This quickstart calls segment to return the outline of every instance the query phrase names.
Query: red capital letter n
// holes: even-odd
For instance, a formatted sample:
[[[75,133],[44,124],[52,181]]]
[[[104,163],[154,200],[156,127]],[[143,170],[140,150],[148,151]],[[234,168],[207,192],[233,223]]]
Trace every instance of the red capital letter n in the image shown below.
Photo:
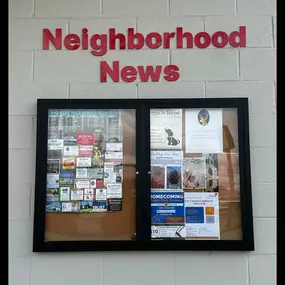
[[[55,38],[52,34],[49,29],[43,29],[43,50],[49,50],[49,43],[50,41],[57,50],[61,50],[62,48],[62,29],[56,29],[55,32]]]

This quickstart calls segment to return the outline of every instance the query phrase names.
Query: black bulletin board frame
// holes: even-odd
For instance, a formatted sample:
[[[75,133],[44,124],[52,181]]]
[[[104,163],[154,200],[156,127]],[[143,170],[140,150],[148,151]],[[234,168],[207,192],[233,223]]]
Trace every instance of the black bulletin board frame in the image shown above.
[[[93,251],[106,251],[175,250],[240,251],[254,251],[254,245],[251,183],[249,129],[248,98],[222,98],[200,99],[193,99],[79,99],[38,99],[37,106],[37,137],[36,160],[35,203],[34,217],[33,252]],[[124,241],[53,241],[45,242],[44,238],[45,232],[46,169],[47,153],[48,109],[136,109],[136,169],[137,173],[136,182],[136,240]],[[238,132],[239,158],[242,232],[242,240],[151,240],[150,193],[150,112],[151,108],[236,108],[238,119]]]

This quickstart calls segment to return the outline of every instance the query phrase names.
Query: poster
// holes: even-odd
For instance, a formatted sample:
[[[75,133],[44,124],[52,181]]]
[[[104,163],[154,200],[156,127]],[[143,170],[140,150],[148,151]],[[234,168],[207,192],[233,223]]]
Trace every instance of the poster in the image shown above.
[[[69,200],[75,201],[79,201],[83,200],[84,196],[84,190],[82,189],[72,189],[71,192],[70,197],[71,199]]]
[[[163,190],[166,188],[165,179],[165,166],[151,166],[151,190]]]
[[[152,224],[171,224],[184,223],[184,193],[174,192],[152,192],[151,197],[151,220]]]
[[[151,149],[182,149],[182,109],[151,109],[150,114],[150,127],[151,145]]]
[[[183,189],[205,189],[206,185],[206,170],[205,157],[197,157],[193,158],[187,158],[183,159],[182,171],[183,181]]]
[[[47,188],[46,193],[46,201],[59,201],[59,197],[58,188]]]
[[[107,210],[107,201],[93,201],[93,212],[106,212]]]
[[[122,199],[120,198],[112,198],[107,200],[107,210],[110,211],[122,211]]]
[[[107,198],[122,198],[122,184],[118,183],[113,183],[115,184],[107,184]]]
[[[123,150],[123,145],[120,141],[120,143],[113,143],[107,142],[106,145],[106,151],[117,151],[122,152]]]
[[[48,172],[47,177],[47,188],[58,188],[59,186],[59,174],[49,174]]]
[[[219,190],[219,185],[218,166],[218,154],[214,153],[215,154],[204,154],[206,165],[206,184],[205,191],[208,192],[218,192]]]
[[[62,212],[72,212],[72,203],[70,202],[62,202]]]
[[[66,156],[78,156],[79,151],[79,147],[75,145],[76,146],[72,145],[67,145],[69,146],[64,146],[63,151],[63,155]]]
[[[80,212],[93,212],[93,201],[81,201],[80,208]]]
[[[98,188],[100,189],[96,189],[95,199],[96,201],[101,200],[107,200],[107,191],[106,189]]]
[[[62,162],[62,167],[64,170],[68,170],[75,169],[75,157],[63,157]]]
[[[58,159],[48,159],[47,162],[47,173],[53,173],[58,174],[60,171],[60,160]]]
[[[106,151],[105,154],[105,159],[108,160],[122,160],[123,158],[123,154],[122,152],[112,151]]]
[[[185,237],[207,237],[220,238],[219,213],[219,202],[218,193],[203,193],[188,192],[184,193],[185,213]]]
[[[77,157],[76,164],[77,167],[91,167],[91,157]]]
[[[88,178],[87,174],[88,172],[87,168],[76,168],[76,178]]]
[[[82,156],[92,156],[93,154],[93,145],[80,145],[79,148],[79,155]]]
[[[63,139],[48,139],[48,150],[62,150],[63,148]]]
[[[186,149],[185,148],[186,153],[223,153],[223,128],[222,109],[185,109],[185,127]]]
[[[81,134],[77,134],[77,144],[80,145],[93,145],[94,143],[94,134],[89,134],[79,133]]]
[[[84,200],[94,200],[94,189],[86,188],[88,189],[84,189]]]
[[[60,187],[59,189],[60,197],[60,201],[69,201],[70,199],[70,187]]]
[[[182,185],[181,176],[181,166],[169,165],[167,165],[167,170],[166,168],[167,174],[167,188],[170,189],[181,189]]]
[[[46,212],[61,212],[61,202],[51,202],[47,201],[46,204]]]
[[[80,189],[89,188],[90,186],[90,180],[84,179],[76,179],[75,182],[75,187]]]

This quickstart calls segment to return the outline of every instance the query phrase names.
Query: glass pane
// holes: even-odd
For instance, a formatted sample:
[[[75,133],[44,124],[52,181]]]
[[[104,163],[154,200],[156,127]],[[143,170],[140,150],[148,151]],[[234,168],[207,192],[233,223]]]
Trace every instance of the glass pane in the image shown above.
[[[240,186],[239,167],[237,110],[216,108],[204,109],[190,109],[152,109],[150,113],[151,155],[151,235],[153,240],[162,239],[182,239],[186,240],[197,239],[233,239],[238,240],[242,239],[240,200]]]
[[[75,109],[69,110],[49,109],[48,135],[46,206],[46,217],[45,240],[50,241],[85,240],[131,240],[135,238],[135,178],[136,174],[135,147],[135,110],[109,110],[89,109],[81,110]]]

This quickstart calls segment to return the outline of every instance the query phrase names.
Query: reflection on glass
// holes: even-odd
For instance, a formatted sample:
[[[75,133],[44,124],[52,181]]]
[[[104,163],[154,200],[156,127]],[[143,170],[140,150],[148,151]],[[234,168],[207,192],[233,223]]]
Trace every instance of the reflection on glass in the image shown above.
[[[48,137],[46,201],[46,226],[45,237],[46,241],[65,240],[129,240],[134,238],[135,234],[135,110],[76,109],[66,110],[53,109],[49,110],[48,125]]]
[[[152,109],[150,115],[151,175],[151,235],[153,240],[162,239],[242,239],[241,225],[238,138],[237,109],[208,108],[190,109]]]

